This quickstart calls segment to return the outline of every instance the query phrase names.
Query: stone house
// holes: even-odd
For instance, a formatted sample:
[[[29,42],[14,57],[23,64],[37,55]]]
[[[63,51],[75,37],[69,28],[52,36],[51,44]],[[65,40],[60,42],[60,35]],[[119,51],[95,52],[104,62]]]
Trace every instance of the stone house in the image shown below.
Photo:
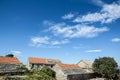
[[[88,80],[86,79],[90,76],[87,75],[89,75],[85,70],[81,69],[78,65],[72,64],[56,64],[53,68],[53,69],[56,73],[56,79],[59,80]]]
[[[17,72],[17,67],[21,66],[20,65],[20,61],[16,58],[12,57],[6,57],[0,56],[0,74],[5,73],[10,73],[14,72],[12,73]]]
[[[47,66],[51,68],[56,64],[60,64],[62,62],[59,60],[55,59],[51,59],[41,58],[37,58],[29,57],[28,60],[28,62],[26,67],[30,70],[35,69],[39,69],[43,67],[43,66]]]
[[[76,64],[79,66],[81,66],[79,67],[85,70],[90,73],[93,73],[92,66],[93,63],[89,60],[81,60]]]

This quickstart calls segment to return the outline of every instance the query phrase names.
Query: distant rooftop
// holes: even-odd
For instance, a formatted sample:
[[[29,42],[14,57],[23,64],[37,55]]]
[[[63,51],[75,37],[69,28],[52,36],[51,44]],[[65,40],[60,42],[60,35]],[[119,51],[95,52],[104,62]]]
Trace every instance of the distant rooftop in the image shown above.
[[[76,64],[79,65],[82,69],[83,65],[80,64],[81,62],[89,66],[86,67],[92,68],[92,64],[94,64],[89,60],[81,60]]]
[[[20,61],[16,58],[12,57],[8,57],[0,56],[0,64],[20,64]]]
[[[62,69],[79,69],[80,67],[78,65],[72,64],[58,64],[58,66]]]
[[[87,73],[85,70],[81,69],[66,69],[62,71],[64,72],[64,73],[68,75],[75,74],[80,74]]]
[[[70,75],[75,74],[80,74],[87,73],[85,70],[81,69],[78,65],[72,64],[58,64],[55,66],[59,65],[57,66],[62,70],[64,74]]]
[[[37,58],[29,57],[29,59],[28,59],[30,63],[43,64],[50,64],[61,63],[61,61],[57,59],[51,59],[41,58]]]

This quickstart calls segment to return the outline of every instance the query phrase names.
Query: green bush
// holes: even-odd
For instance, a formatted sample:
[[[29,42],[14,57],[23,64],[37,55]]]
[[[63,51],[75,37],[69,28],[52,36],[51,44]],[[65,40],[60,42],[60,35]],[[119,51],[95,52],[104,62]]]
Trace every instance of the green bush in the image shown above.
[[[118,66],[116,62],[113,58],[109,57],[101,57],[103,58],[95,59],[95,60],[93,64],[93,68],[96,73],[100,74],[104,77],[108,78],[109,79],[117,77],[118,74],[117,71]]]
[[[54,71],[48,67],[43,67],[40,71],[44,73],[49,76],[54,77],[55,77],[55,71]]]
[[[25,80],[56,80],[55,77],[55,73],[51,68],[47,67],[43,67],[43,68],[39,70],[35,69],[33,70],[31,75],[29,75],[29,77]]]

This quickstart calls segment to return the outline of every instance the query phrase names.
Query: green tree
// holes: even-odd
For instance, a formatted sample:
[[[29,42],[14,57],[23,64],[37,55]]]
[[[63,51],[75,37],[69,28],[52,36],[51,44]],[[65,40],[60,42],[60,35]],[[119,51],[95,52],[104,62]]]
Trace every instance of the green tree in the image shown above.
[[[46,67],[44,67],[41,69],[36,69],[32,70],[32,74],[30,75],[29,76],[26,80],[56,80],[54,74],[55,76],[55,72],[50,68],[45,66]]]
[[[47,67],[43,67],[40,71],[44,73],[49,76],[54,77],[55,77],[55,70],[54,72],[51,68]]]
[[[5,55],[5,57],[14,57],[14,55],[12,54],[9,54]]]
[[[93,68],[94,72],[95,72],[102,75],[102,77],[105,77],[109,80],[115,77],[116,77],[117,73],[117,68],[118,66],[116,62],[113,58],[109,57],[101,57],[103,58],[95,59],[95,60],[93,64]]]
[[[29,69],[28,71],[28,67],[27,69],[25,65],[21,65],[23,66],[18,66],[17,69],[18,70],[24,71],[24,73],[22,74],[27,75],[31,75],[32,73]]]

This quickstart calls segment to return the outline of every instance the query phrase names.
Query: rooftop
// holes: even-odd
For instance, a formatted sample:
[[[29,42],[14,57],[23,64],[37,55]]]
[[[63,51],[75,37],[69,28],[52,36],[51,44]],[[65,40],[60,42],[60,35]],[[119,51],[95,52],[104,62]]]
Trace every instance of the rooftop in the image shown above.
[[[75,74],[80,74],[87,73],[85,70],[81,69],[66,69],[62,71],[64,72],[64,73],[68,75]]]
[[[29,59],[28,59],[30,63],[33,63],[40,64],[38,63],[42,64],[46,64],[47,62],[45,58],[35,58],[29,57]]]
[[[6,57],[0,56],[0,64],[20,64],[20,62],[17,58],[11,57]]]
[[[57,64],[61,63],[61,61],[57,59],[47,59],[47,62],[50,63],[57,63]]]
[[[83,63],[89,66],[86,67],[90,66],[88,67],[91,68],[92,68],[92,64],[94,64],[89,60],[81,60],[76,64],[78,65],[82,62]],[[80,65],[81,67],[83,66],[81,65]]]
[[[78,65],[72,64],[58,64],[58,66],[62,69],[79,69],[80,67]]]
[[[37,58],[29,57],[29,62],[31,63],[44,64],[56,64],[57,62],[57,64],[61,63],[61,61],[57,59],[51,59],[41,58]]]

